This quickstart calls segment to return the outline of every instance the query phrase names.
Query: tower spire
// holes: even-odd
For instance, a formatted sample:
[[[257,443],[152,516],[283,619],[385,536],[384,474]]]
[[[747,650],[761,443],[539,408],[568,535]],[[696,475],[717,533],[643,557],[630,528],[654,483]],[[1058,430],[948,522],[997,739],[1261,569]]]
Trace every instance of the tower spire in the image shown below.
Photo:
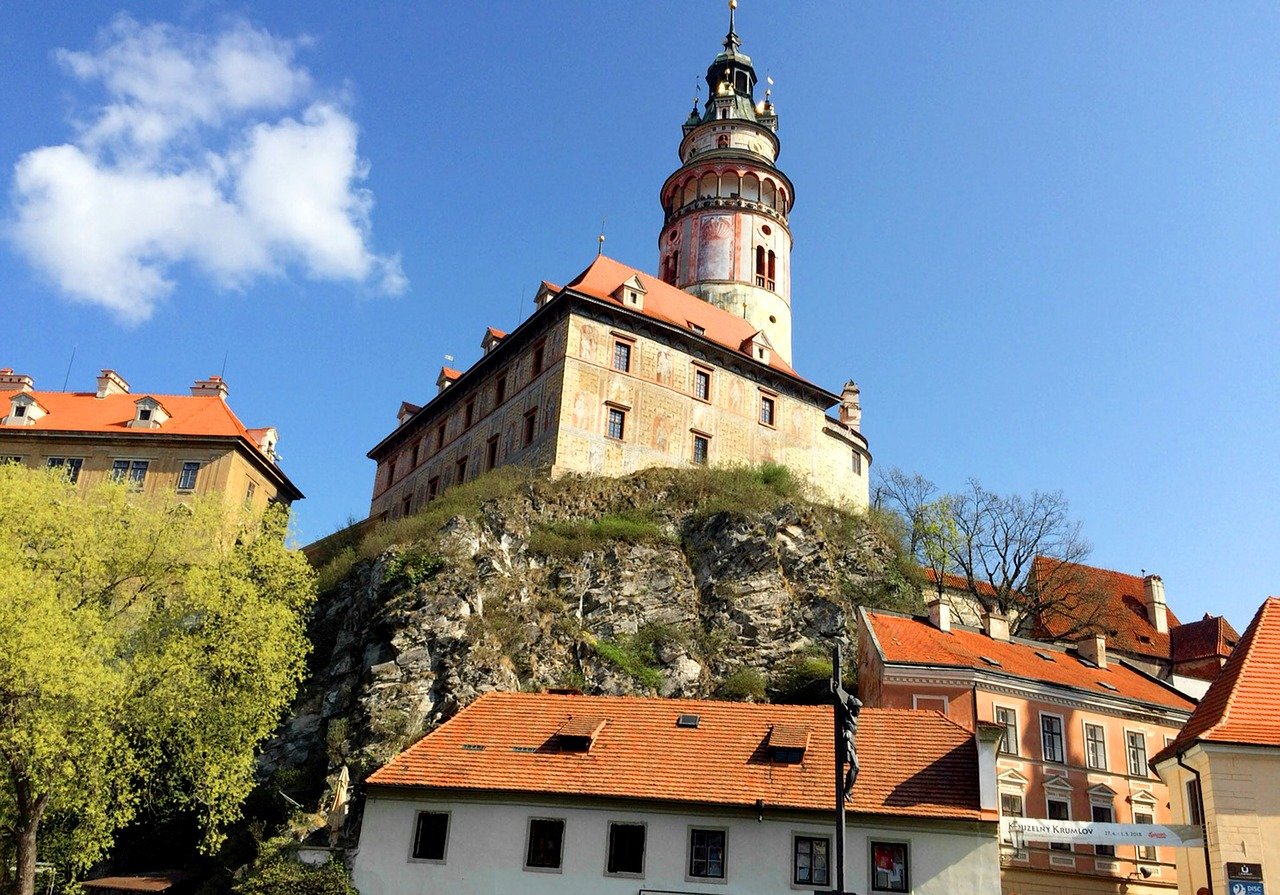
[[[726,50],[731,52],[740,46],[740,40],[736,33],[735,26],[735,13],[737,5],[737,0],[728,0],[729,14],[729,29],[724,42],[724,46]]]

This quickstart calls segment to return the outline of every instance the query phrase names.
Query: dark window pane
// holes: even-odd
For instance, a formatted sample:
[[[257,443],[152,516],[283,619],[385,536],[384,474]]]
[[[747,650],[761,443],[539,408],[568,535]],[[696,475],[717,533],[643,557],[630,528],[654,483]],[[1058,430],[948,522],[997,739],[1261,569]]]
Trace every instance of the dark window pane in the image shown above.
[[[184,462],[180,475],[178,485],[178,490],[193,490],[195,487],[197,476],[200,466],[200,462]]]
[[[607,871],[613,873],[643,874],[645,839],[645,826],[638,824],[611,824],[609,828]]]
[[[417,859],[444,860],[449,817],[447,813],[427,812],[419,812],[417,819],[417,825],[414,838],[413,857]]]
[[[1093,805],[1091,811],[1092,817],[1092,821],[1096,823],[1111,823],[1114,819],[1112,808],[1108,806],[1097,805]],[[1115,847],[1110,845],[1095,845],[1095,854],[1099,856],[1108,857],[1115,857]]]
[[[526,863],[526,867],[558,869],[561,865],[561,849],[563,838],[564,820],[535,818],[530,821],[528,852]]]
[[[1066,801],[1054,799],[1047,800],[1047,807],[1048,819],[1053,820],[1070,820],[1070,815],[1069,805]],[[1072,852],[1072,847],[1069,843],[1054,842],[1049,844],[1051,849],[1061,851]]]
[[[794,884],[806,884],[818,886],[829,885],[828,857],[829,840],[825,838],[809,837],[796,837],[795,842],[793,880]]]
[[[693,877],[714,878],[725,878],[725,832],[720,830],[695,830],[691,831],[690,868],[689,875]]]

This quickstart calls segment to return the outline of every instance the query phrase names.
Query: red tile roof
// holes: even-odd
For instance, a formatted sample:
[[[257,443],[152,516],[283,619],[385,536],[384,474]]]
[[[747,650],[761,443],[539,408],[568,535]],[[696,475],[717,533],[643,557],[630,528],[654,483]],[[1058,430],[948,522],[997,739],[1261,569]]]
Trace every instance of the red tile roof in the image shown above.
[[[885,663],[972,668],[990,674],[997,674],[1073,688],[1091,694],[1132,700],[1188,712],[1196,706],[1192,700],[1146,676],[1113,660],[1103,670],[1081,660],[1075,652],[1048,645],[1020,640],[1007,641],[995,640],[978,631],[954,625],[949,632],[942,632],[927,620],[876,611],[864,611]]]
[[[700,298],[638,270],[601,255],[565,288],[623,307],[622,302],[611,294],[625,281],[633,276],[638,277],[645,290],[642,315],[688,330],[691,325],[701,327],[706,338],[736,352],[751,357],[751,341],[758,331],[749,321],[719,308]],[[778,356],[777,351],[771,351],[769,366],[793,377],[800,378],[793,368]]]
[[[141,393],[117,393],[98,398],[94,392],[56,392],[35,391],[23,393],[36,399],[48,413],[29,424],[21,426],[0,426],[0,433],[26,434],[34,432],[109,433],[141,438],[172,436],[239,437],[248,442],[256,453],[259,438],[252,433],[266,430],[248,430],[231,410],[226,401],[216,395],[200,396]],[[170,417],[158,428],[128,427],[136,414],[135,402],[144,397],[159,401]]]
[[[491,326],[487,328],[487,334],[492,337],[499,340],[506,338],[507,333]]]
[[[1231,654],[1241,637],[1223,616],[1212,616],[1206,613],[1201,620],[1182,624],[1171,629],[1171,658],[1176,663],[1186,662],[1207,658],[1226,658]]]
[[[1232,654],[1201,700],[1199,705],[1172,744],[1152,758],[1152,764],[1165,760],[1199,741],[1233,743],[1280,747],[1280,597],[1270,597],[1263,603]]]
[[[696,700],[489,692],[373,774],[366,782],[375,785],[554,794],[734,806],[765,806],[820,810],[833,807],[833,714],[830,706],[759,705]],[[857,742],[862,767],[850,810],[874,814],[981,819],[973,734],[936,711],[867,708],[862,711]],[[607,719],[588,752],[560,752],[548,743],[567,722],[579,715]],[[771,729],[808,727],[808,746],[800,763],[772,762],[767,745]],[[697,728],[677,727],[676,720],[682,714],[698,715]]]
[[[451,381],[459,379],[462,374],[460,371],[446,366],[442,366],[440,375],[447,380]]]
[[[968,591],[969,587],[967,579],[963,576],[950,573],[943,573],[941,577],[944,588],[959,591]],[[974,585],[979,594],[990,596],[995,595],[995,588],[988,582],[981,580],[975,580]],[[927,581],[935,584],[939,576],[932,568],[926,568],[922,570]]]
[[[1082,601],[1099,598],[1104,601],[1097,620],[1113,650],[1168,660],[1170,656],[1170,634],[1158,632],[1147,616],[1142,577],[1080,564],[1065,564],[1058,560],[1040,556],[1033,562],[1032,579],[1058,581],[1070,580],[1071,594],[1064,597],[1061,607],[1054,613],[1045,615],[1039,620],[1049,638],[1064,637],[1073,630],[1082,612],[1092,613],[1090,609],[1081,609]],[[1169,629],[1180,623],[1170,609],[1167,614]]]

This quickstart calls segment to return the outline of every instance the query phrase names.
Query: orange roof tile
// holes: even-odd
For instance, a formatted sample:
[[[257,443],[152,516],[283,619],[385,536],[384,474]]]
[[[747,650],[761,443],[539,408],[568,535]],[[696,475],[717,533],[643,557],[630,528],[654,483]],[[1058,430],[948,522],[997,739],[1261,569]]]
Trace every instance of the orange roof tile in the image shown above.
[[[695,700],[492,692],[486,694],[373,774],[367,782],[374,785],[557,794],[750,807],[760,800],[769,807],[828,810],[834,801],[833,717],[830,706],[761,705]],[[857,742],[862,767],[850,810],[863,813],[972,819],[981,819],[973,734],[936,711],[868,708],[862,711]],[[607,719],[588,752],[560,752],[547,744],[572,715]],[[766,740],[777,726],[809,728],[808,748],[799,764],[772,762]],[[676,718],[683,713],[699,715],[697,728],[677,727]]]
[[[1108,662],[1107,669],[1100,669],[1080,659],[1076,652],[1023,640],[1001,641],[969,628],[952,625],[950,632],[943,632],[924,619],[867,610],[865,614],[886,663],[971,668],[990,674],[997,674],[1073,688],[1092,694],[1132,700],[1188,712],[1196,706],[1192,700],[1148,677],[1115,661]]]
[[[1228,660],[1173,743],[1152,758],[1152,764],[1173,756],[1197,741],[1233,743],[1280,747],[1280,597],[1270,597],[1263,603]]]
[[[691,325],[701,327],[706,338],[736,352],[750,356],[750,342],[758,331],[749,321],[721,309],[698,297],[638,270],[602,255],[565,287],[623,308],[622,302],[611,294],[631,276],[637,276],[646,291],[641,313],[645,316],[688,330]],[[771,350],[769,366],[792,377],[800,378],[792,367]]]
[[[963,576],[944,572],[941,576],[944,588],[961,591],[967,591],[969,587],[967,579]],[[980,580],[975,580],[974,585],[979,594],[990,596],[995,595],[995,588],[988,582]],[[939,576],[932,568],[924,568],[923,572],[926,580],[935,584]]]
[[[461,377],[462,373],[455,369],[445,366],[441,368],[441,376],[450,381],[455,380]]]
[[[487,328],[487,334],[492,337],[499,340],[507,337],[507,333],[491,326]]]
[[[1223,616],[1212,616],[1206,613],[1201,620],[1182,624],[1170,630],[1172,660],[1176,663],[1186,662],[1206,658],[1224,658],[1230,656],[1241,637]]]
[[[1046,634],[1052,638],[1063,637],[1074,628],[1080,601],[1096,594],[1105,602],[1097,619],[1112,649],[1133,654],[1168,659],[1170,655],[1170,639],[1168,634],[1158,632],[1147,616],[1142,577],[1080,564],[1064,564],[1057,560],[1041,556],[1033,562],[1032,578],[1049,563],[1056,570],[1044,576],[1063,581],[1065,571],[1070,576],[1072,595],[1067,597],[1058,611],[1039,620]],[[1167,612],[1169,628],[1177,626],[1179,622],[1171,609]]]

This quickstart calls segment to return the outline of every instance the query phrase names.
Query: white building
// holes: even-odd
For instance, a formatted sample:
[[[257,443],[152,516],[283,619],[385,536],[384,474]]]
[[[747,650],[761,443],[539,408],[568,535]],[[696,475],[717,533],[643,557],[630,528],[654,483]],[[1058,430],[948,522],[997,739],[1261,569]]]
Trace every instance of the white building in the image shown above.
[[[828,889],[835,883],[832,863],[834,770],[832,709],[825,707],[524,693],[488,693],[370,777],[354,877],[362,895],[578,892],[782,893]],[[862,769],[848,813],[846,890],[859,892],[984,893],[1000,891],[993,748],[938,712],[897,709],[864,710],[857,740]]]

